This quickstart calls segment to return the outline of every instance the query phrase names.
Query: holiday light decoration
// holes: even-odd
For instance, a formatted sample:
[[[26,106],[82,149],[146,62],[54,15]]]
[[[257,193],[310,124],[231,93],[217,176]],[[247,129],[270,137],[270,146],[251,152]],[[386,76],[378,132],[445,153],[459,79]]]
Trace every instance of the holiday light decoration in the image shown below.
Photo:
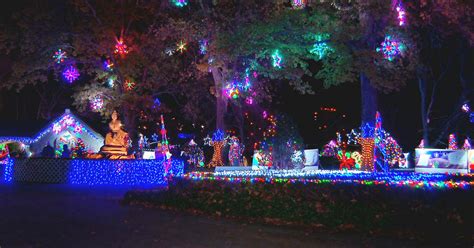
[[[161,126],[160,132],[161,136],[161,151],[163,158],[163,163],[165,166],[165,172],[167,175],[169,168],[170,170],[171,162],[171,156],[169,144],[167,136],[167,131],[165,127],[164,119],[163,115],[160,116]]]
[[[265,118],[268,122],[268,126],[266,130],[264,131],[263,135],[264,139],[267,139],[275,136],[276,134],[277,122],[277,118],[273,115],[267,115],[267,117]]]
[[[174,55],[175,51],[173,48],[166,48],[165,51],[165,55],[166,53],[169,57],[170,56]]]
[[[469,141],[470,140],[466,138],[464,141],[463,148],[465,150],[469,150],[471,149],[471,145]]]
[[[417,148],[421,148],[421,149],[425,148],[424,141],[424,139],[421,139],[419,144]]]
[[[188,4],[188,0],[171,0],[171,2],[172,2],[174,6],[179,7],[181,8],[186,6]]]
[[[329,39],[329,34],[318,34],[314,36],[316,41],[313,46],[310,50],[310,53],[318,56],[318,59],[322,59],[328,53],[332,51],[332,49],[327,43]]]
[[[241,166],[243,163],[242,156],[243,150],[244,152],[244,147],[240,142],[238,138],[234,136],[231,136],[229,140],[229,149],[228,158],[230,166]]]
[[[404,26],[406,22],[406,12],[401,2],[401,0],[399,4],[396,8],[398,21],[399,22],[399,26]]]
[[[246,104],[251,105],[253,105],[254,101],[253,97],[247,97],[246,100]]]
[[[299,150],[294,150],[293,153],[290,158],[293,164],[293,166],[297,166],[295,167],[302,165],[304,162],[304,158],[303,153]]]
[[[105,61],[104,59],[103,65],[104,69],[108,71],[113,71],[114,64],[112,60],[110,59],[106,59]]]
[[[115,85],[115,78],[113,77],[109,77],[107,80],[107,86],[111,88],[113,88]]]
[[[199,167],[203,167],[205,166],[204,159],[204,153],[203,151],[194,140],[191,139],[189,143],[185,145],[181,153],[181,155],[188,158],[187,161],[189,165]]]
[[[4,167],[4,171],[3,180],[5,183],[12,183],[14,180],[14,160],[10,158],[8,158],[5,163]]]
[[[361,168],[362,162],[362,156],[359,152],[355,151],[356,152],[352,152],[350,157],[355,160],[354,168],[359,169]]]
[[[375,140],[372,138],[360,138],[359,141],[358,141],[362,148],[362,165],[364,170],[370,171],[374,170],[374,158],[375,144]]]
[[[128,47],[125,43],[122,38],[121,38],[116,41],[114,53],[120,55],[120,56],[124,56],[129,53],[129,51]]]
[[[466,113],[469,113],[470,111],[470,107],[468,103],[466,103],[461,106],[461,110]]]
[[[303,9],[306,5],[307,0],[291,0],[292,8],[295,9]]]
[[[66,68],[63,72],[63,77],[70,83],[71,83],[78,79],[80,75],[80,74],[76,67],[72,65],[68,66],[70,67],[66,67]]]
[[[400,56],[403,56],[406,49],[405,45],[401,42],[395,39],[391,36],[390,35],[386,35],[384,40],[380,45],[380,47],[376,48],[376,51],[379,52],[383,53],[384,58],[390,61],[392,61],[396,58]]]
[[[187,50],[187,43],[185,41],[181,40],[181,41],[177,43],[176,47],[176,51],[180,51],[178,52],[182,53]]]
[[[459,149],[458,148],[458,147],[455,134],[450,134],[449,137],[448,145],[448,149],[455,150]]]
[[[200,54],[203,55],[207,54],[209,42],[207,39],[203,39],[199,41]]]
[[[225,94],[228,98],[236,99],[239,98],[240,92],[240,91],[237,85],[232,83],[228,83],[230,84],[227,84],[224,90]]]
[[[444,174],[404,173],[391,172],[387,173],[375,173],[355,171],[328,171],[320,170],[312,171],[290,170],[273,170],[240,171],[224,171],[212,173],[206,172],[193,172],[185,174],[179,178],[198,181],[224,181],[230,183],[247,183],[292,184],[296,183],[309,184],[347,184],[373,186],[398,187],[433,189],[471,189],[474,185],[474,181],[461,180],[452,175]]]
[[[153,108],[155,108],[155,109],[160,107],[161,106],[161,102],[159,98],[157,96],[155,99],[154,97]]]
[[[207,167],[212,167],[221,166],[225,165],[222,159],[222,151],[225,146],[228,143],[229,137],[224,135],[222,131],[218,129],[213,133],[213,137],[211,139],[208,135],[204,140],[204,144],[210,146],[214,147],[214,152],[211,160],[208,164]]]
[[[135,82],[129,79],[125,80],[125,81],[123,86],[126,91],[131,91],[135,88],[136,84]]]
[[[272,63],[273,67],[280,68],[282,67],[282,62],[283,58],[282,57],[279,50],[277,50],[279,49],[275,50],[273,54],[271,55],[272,59]]]
[[[92,111],[97,112],[101,111],[103,109],[104,105],[104,100],[102,96],[100,95],[96,95],[90,102],[90,104]]]
[[[184,163],[180,160],[173,160],[170,168],[168,172],[165,171],[166,166],[163,161],[157,160],[122,160],[119,162],[111,160],[91,160],[75,159],[70,162],[68,177],[68,183],[75,185],[163,185],[167,183],[166,177],[169,175],[182,176],[184,171]]]
[[[67,57],[67,53],[61,49],[59,49],[54,53],[53,57],[56,63],[59,64],[63,62],[64,62],[64,61]]]

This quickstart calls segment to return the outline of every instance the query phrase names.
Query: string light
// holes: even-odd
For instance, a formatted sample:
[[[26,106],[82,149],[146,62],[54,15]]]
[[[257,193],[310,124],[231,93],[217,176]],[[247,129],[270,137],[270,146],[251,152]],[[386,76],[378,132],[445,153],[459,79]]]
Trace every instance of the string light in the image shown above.
[[[459,149],[458,148],[458,147],[455,134],[450,134],[449,137],[449,142],[448,149],[455,150]]]
[[[468,103],[466,103],[462,105],[461,110],[466,113],[470,112],[470,107]]]
[[[399,4],[396,8],[398,21],[399,22],[399,26],[404,26],[406,22],[406,12],[403,6],[401,0]]]
[[[466,150],[470,150],[471,149],[471,145],[468,139],[466,139],[464,140],[463,149]]]
[[[272,57],[273,63],[272,61],[273,67],[280,68],[282,67],[282,59],[283,59],[281,55],[280,54],[279,50],[277,48],[277,51],[276,49],[272,55]]]
[[[61,50],[63,49],[59,49],[54,53],[53,57],[56,63],[59,64],[63,62],[64,62],[64,61],[67,57],[67,53],[64,51]]]
[[[403,55],[406,48],[404,44],[397,40],[393,39],[390,35],[386,35],[384,41],[380,44],[381,46],[377,48],[376,49],[377,52],[382,52],[385,59],[392,61],[399,56]]]
[[[222,181],[230,183],[264,183],[273,184],[277,183],[286,184],[300,183],[307,184],[348,184],[374,186],[397,187],[422,188],[425,189],[452,189],[456,188],[463,189],[469,189],[474,186],[474,182],[470,181],[455,179],[459,176],[466,176],[463,174],[435,174],[413,173],[400,173],[396,172],[384,173],[375,173],[355,171],[320,171],[282,170],[273,170],[244,171],[226,171],[210,173],[208,172],[192,172],[179,177],[184,179],[198,181]]]
[[[68,67],[63,71],[63,77],[70,83],[71,83],[78,79],[80,75],[79,71],[72,65]]]
[[[103,62],[103,66],[105,70],[109,71],[113,71],[114,64],[112,60],[108,59],[107,59]]]

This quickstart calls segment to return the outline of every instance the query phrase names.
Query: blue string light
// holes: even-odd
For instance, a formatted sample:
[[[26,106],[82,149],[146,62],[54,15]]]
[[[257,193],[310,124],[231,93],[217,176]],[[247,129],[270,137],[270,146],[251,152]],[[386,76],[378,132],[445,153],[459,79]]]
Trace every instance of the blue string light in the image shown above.
[[[6,164],[5,163],[4,178],[4,182],[7,183],[11,183],[13,180],[13,172],[14,160],[9,158],[8,157]]]
[[[76,160],[71,160],[68,178],[68,183],[76,185],[159,185],[166,184],[166,178],[168,175],[179,176],[183,175],[184,169],[184,163],[180,160],[172,160],[171,167],[167,175],[165,172],[165,165],[162,160],[92,160],[74,159]]]

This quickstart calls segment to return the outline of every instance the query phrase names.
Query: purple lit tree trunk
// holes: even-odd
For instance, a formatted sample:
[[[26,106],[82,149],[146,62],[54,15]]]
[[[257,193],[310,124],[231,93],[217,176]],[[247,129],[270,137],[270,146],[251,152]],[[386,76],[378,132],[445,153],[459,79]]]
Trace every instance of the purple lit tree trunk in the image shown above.
[[[375,115],[377,108],[377,92],[375,88],[371,85],[370,81],[365,74],[361,72],[360,74],[361,88],[361,102],[362,106],[361,113],[361,124],[370,123],[368,124],[374,125]]]

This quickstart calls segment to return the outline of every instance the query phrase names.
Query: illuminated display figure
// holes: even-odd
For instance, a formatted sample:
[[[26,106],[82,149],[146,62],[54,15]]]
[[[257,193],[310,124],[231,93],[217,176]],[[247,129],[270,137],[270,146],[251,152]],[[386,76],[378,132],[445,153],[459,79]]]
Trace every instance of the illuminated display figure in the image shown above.
[[[230,142],[229,151],[228,157],[230,166],[240,166],[243,164],[242,157],[243,149],[243,145],[241,145],[238,138],[234,136],[230,138]]]
[[[213,135],[212,140],[209,136],[204,139],[205,144],[214,148],[214,152],[211,160],[206,167],[210,167],[210,168],[218,166],[223,166],[224,164],[222,157],[223,149],[227,144],[227,140],[230,138],[224,136],[224,134],[221,130],[217,130]]]

